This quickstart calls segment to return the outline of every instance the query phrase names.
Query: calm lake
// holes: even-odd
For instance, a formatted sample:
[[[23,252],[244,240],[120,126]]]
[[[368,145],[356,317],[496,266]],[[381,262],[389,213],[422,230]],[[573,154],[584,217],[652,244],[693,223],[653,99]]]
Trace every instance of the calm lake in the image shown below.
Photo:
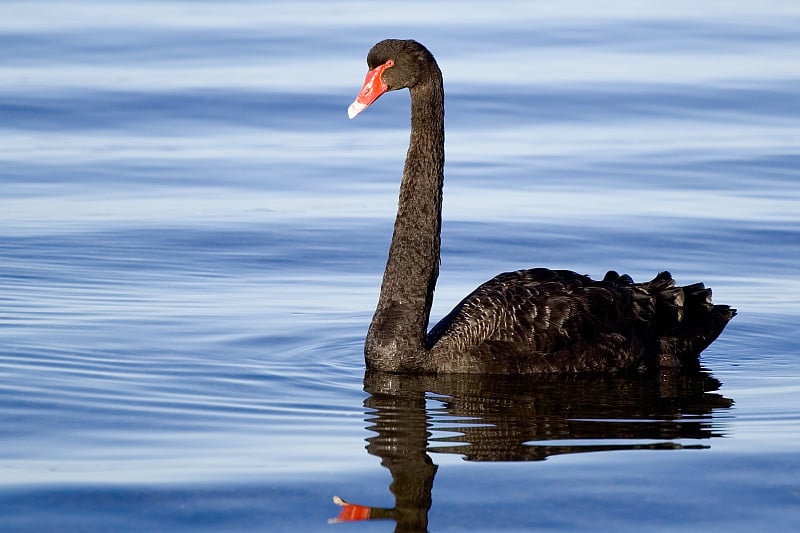
[[[798,531],[800,517],[800,2],[787,1],[545,2],[73,1],[4,0],[0,13],[0,531],[67,531],[335,531]],[[642,280],[668,269],[681,285],[704,280],[716,299],[740,310],[723,334],[703,355],[703,374],[638,377],[434,378],[365,373],[362,344],[377,297],[392,228],[408,130],[408,92],[390,93],[351,122],[345,112],[364,80],[367,50],[384,37],[416,38],[434,52],[445,75],[447,156],[441,273],[432,315],[436,321],[474,287],[502,271],[535,266],[566,268],[599,277],[611,268]],[[334,496],[372,508],[370,521],[338,524]]]

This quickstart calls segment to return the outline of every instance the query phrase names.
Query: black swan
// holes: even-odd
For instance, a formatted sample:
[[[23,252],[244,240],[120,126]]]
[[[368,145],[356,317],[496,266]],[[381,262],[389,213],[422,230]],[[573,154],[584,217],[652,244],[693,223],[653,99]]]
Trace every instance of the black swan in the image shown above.
[[[365,341],[365,357],[367,368],[400,373],[528,374],[550,372],[604,372],[687,366],[697,367],[700,352],[713,342],[737,311],[728,306],[711,304],[711,290],[699,283],[678,288],[668,272],[660,272],[652,281],[635,284],[629,276],[610,271],[601,282],[575,272],[540,268],[503,273],[479,286],[428,332],[429,318],[440,259],[440,236],[444,158],[444,95],[441,71],[432,54],[417,41],[389,39],[377,43],[366,56],[369,70],[362,88],[347,112],[352,119],[387,91],[409,88],[411,103],[411,135],[399,193],[399,205],[378,304]]]

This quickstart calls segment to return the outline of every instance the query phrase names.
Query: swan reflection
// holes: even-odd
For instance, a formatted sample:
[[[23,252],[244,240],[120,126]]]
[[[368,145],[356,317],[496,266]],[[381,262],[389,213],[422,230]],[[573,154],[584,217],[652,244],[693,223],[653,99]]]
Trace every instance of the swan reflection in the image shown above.
[[[617,450],[669,450],[707,448],[709,440],[723,435],[723,426],[718,419],[734,402],[716,392],[721,384],[706,372],[617,375],[472,376],[467,375],[413,376],[367,371],[363,387],[370,396],[365,400],[367,428],[376,434],[367,439],[367,452],[381,459],[381,464],[390,470],[395,505],[389,509],[353,504],[336,497],[333,501],[342,506],[341,514],[331,522],[371,519],[394,519],[397,531],[426,531],[432,499],[432,487],[437,468],[430,455],[444,453],[457,454],[469,461],[538,461],[554,455]]]

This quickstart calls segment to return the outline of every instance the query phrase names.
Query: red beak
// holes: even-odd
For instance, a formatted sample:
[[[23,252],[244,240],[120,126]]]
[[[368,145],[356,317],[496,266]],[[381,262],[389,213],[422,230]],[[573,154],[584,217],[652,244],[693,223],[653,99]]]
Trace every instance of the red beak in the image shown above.
[[[328,523],[335,523],[356,521],[369,520],[370,518],[372,508],[371,507],[354,504],[345,501],[335,495],[333,498],[334,503],[342,507],[342,509],[338,517],[334,519],[330,519]]]
[[[368,72],[363,85],[355,101],[348,107],[348,115],[351,120],[353,118],[370,105],[388,90],[388,86],[382,81],[381,75],[386,68],[393,66],[394,62],[390,60],[385,63]]]

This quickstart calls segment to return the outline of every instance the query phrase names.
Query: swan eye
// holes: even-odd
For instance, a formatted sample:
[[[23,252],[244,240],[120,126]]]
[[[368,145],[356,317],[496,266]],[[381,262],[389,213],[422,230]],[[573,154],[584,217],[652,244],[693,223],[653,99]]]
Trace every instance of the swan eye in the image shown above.
[[[384,64],[387,68],[395,66],[394,65],[394,60],[390,59]]]

